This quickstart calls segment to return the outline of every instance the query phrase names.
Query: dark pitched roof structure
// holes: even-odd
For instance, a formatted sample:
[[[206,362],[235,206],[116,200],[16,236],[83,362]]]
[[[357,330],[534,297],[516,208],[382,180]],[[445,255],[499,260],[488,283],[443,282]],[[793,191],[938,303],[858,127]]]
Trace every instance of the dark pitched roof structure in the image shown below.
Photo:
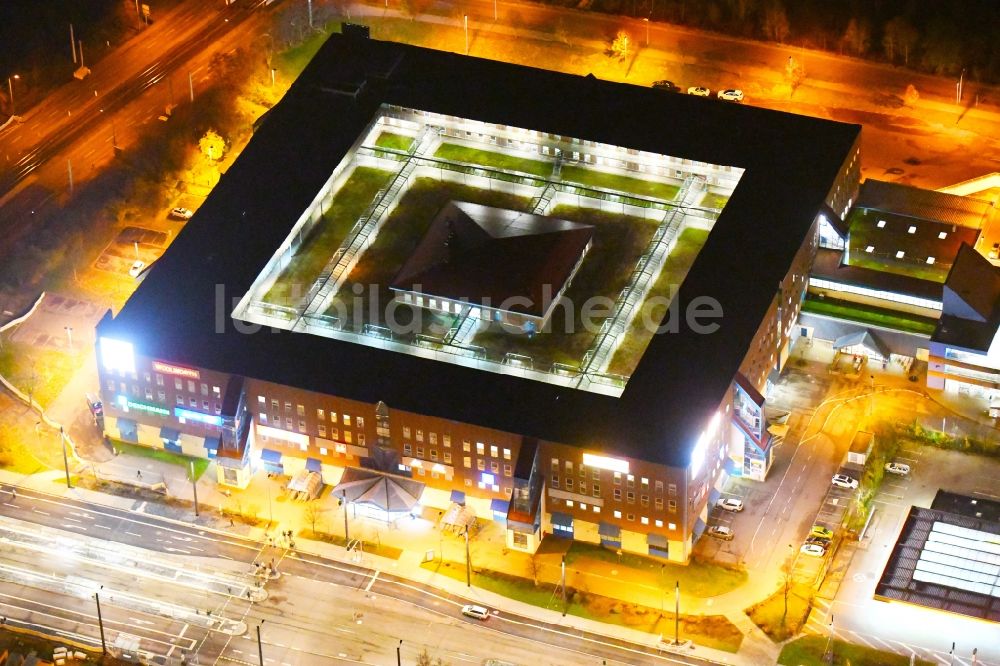
[[[981,229],[992,214],[993,208],[990,202],[901,184],[867,179],[862,184],[854,207],[878,211],[920,219]]]
[[[1000,326],[1000,268],[994,266],[984,257],[970,246],[966,244],[961,247],[944,285],[942,315],[932,337],[933,341],[979,351],[988,350]]]
[[[542,317],[554,294],[559,292],[583,254],[593,235],[593,227],[564,220],[466,202],[451,201],[439,212],[415,250],[400,269],[390,286],[395,290],[412,291]]]
[[[855,156],[860,134],[859,126],[638,87],[394,43],[332,35],[281,100],[258,125],[254,137],[116,317],[101,324],[99,335],[132,342],[136,353],[357,400],[537,438],[677,466],[687,466],[699,436],[726,393],[782,281],[840,173]],[[682,325],[680,332],[654,336],[619,398],[298,332],[264,330],[254,335],[235,328],[231,320],[232,304],[246,293],[333,172],[383,105],[393,105],[582,139],[745,170],[676,295],[681,314],[698,297],[715,298],[724,312],[715,334],[699,334]]]

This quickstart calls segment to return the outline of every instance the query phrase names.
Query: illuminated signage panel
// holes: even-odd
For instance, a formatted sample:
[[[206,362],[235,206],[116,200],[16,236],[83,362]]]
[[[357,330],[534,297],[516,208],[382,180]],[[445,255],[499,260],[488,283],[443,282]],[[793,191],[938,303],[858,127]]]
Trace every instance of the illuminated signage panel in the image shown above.
[[[206,414],[178,407],[174,407],[174,413],[177,418],[187,421],[194,421],[216,426],[221,426],[223,422],[221,416]]]
[[[585,453],[583,455],[583,464],[589,467],[614,471],[621,473],[629,473],[629,464],[628,460],[621,459]]]
[[[170,410],[159,406],[127,399],[123,396],[118,396],[117,399],[118,404],[123,405],[128,411],[135,410],[142,411],[166,417],[170,416]]]
[[[174,365],[160,361],[153,361],[153,369],[157,372],[164,374],[180,376],[193,379],[200,379],[200,372],[195,369]]]
[[[268,438],[291,442],[300,445],[309,445],[309,437],[303,434],[295,433],[267,426],[257,425],[256,428],[257,435]]]
[[[105,337],[101,337],[100,341],[102,366],[108,370],[119,371],[125,373],[135,373],[134,350],[132,343]]]

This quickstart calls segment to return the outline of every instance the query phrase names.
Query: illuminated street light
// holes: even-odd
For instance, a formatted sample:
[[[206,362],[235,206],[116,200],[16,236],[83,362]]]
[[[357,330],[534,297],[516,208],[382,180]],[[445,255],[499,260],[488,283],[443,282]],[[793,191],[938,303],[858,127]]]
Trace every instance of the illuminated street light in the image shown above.
[[[14,94],[12,82],[13,79],[20,79],[20,75],[15,74],[8,78],[8,82],[10,97],[10,102],[11,116],[15,115],[14,98]]]
[[[646,33],[646,37],[645,44],[648,48],[650,39],[649,36],[649,30],[650,18],[642,18],[645,25]]]

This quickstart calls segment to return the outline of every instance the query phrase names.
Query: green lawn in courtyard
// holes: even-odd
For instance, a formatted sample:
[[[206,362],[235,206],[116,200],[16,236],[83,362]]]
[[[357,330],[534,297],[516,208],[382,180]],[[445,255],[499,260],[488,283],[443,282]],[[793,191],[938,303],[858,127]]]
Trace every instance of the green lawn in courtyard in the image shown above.
[[[728,201],[729,197],[724,195],[712,192],[707,192],[698,205],[703,208],[719,209],[723,209]]]
[[[844,319],[864,324],[871,324],[902,331],[929,335],[935,330],[935,319],[851,302],[832,299],[820,299],[809,297],[803,302],[802,311]]]
[[[711,563],[693,560],[687,565],[679,565],[656,558],[623,552],[620,559],[615,550],[596,544],[574,541],[566,554],[566,564],[585,568],[587,561],[600,561],[647,572],[654,584],[661,579],[672,582],[679,581],[682,594],[700,598],[714,597],[731,591],[745,584],[748,578],[746,571],[730,569]]]
[[[833,662],[823,660],[828,644],[828,638],[824,636],[811,635],[799,638],[788,643],[782,649],[777,663],[787,666],[829,666],[831,662],[833,666],[909,666],[911,662],[909,656],[849,643],[838,639],[831,641]],[[922,659],[916,659],[914,663],[918,666],[932,666],[937,663]]]
[[[565,182],[572,182],[587,186],[669,201],[673,200],[680,188],[676,185],[652,180],[648,180],[600,171],[593,168],[573,165],[564,165],[561,170],[561,179]]]
[[[26,394],[30,394],[33,400],[44,407],[50,406],[53,400],[59,395],[76,372],[84,363],[87,356],[93,350],[80,349],[78,344],[72,352],[11,341],[5,333],[0,341],[0,374]]]
[[[550,320],[550,329],[530,337],[512,334],[497,327],[482,331],[475,336],[473,343],[488,348],[490,358],[501,358],[508,352],[532,357],[534,369],[547,369],[553,362],[579,366],[585,353],[592,343],[604,317],[594,317],[594,326],[584,327],[583,308],[588,299],[599,296],[613,301],[628,283],[636,261],[644,252],[657,228],[657,221],[605,212],[590,208],[558,206],[549,214],[554,217],[595,226],[592,248],[586,256],[565,296],[571,308],[572,320],[567,315],[567,311],[557,307]],[[600,312],[603,316],[607,311],[602,306]]]
[[[567,614],[647,632],[652,635],[674,636],[674,614],[583,591],[570,589],[566,607]],[[563,605],[560,593],[553,585],[542,583],[536,586],[531,580],[503,572],[473,567],[472,582],[474,586],[508,598],[551,610],[562,610]],[[680,640],[690,640],[697,644],[734,653],[739,649],[743,636],[738,628],[721,615],[696,616],[681,614],[680,619]],[[433,560],[420,565],[424,568],[463,582],[467,579],[465,563]]]
[[[481,150],[455,144],[443,143],[433,155],[438,158],[495,168],[521,172],[544,178],[551,175],[553,168],[553,164],[549,162],[529,159],[505,153]]]
[[[409,136],[388,132],[381,132],[375,142],[375,146],[407,152],[413,144],[415,139]]]
[[[351,229],[371,203],[379,190],[388,183],[392,176],[392,172],[366,167],[357,167],[334,196],[331,205],[264,298],[265,302],[292,307],[306,293]]]
[[[184,455],[160,449],[132,444],[115,439],[111,439],[112,445],[119,453],[129,455],[148,458],[167,463],[180,466],[189,471],[191,462],[194,463],[195,480],[199,479],[206,470],[210,461],[206,459]]]
[[[881,258],[865,253],[863,248],[852,247],[847,265],[890,273],[904,275],[916,278],[940,283],[944,282],[950,269],[951,264],[939,264],[929,265],[922,263],[911,263],[889,258]]]
[[[277,54],[275,65],[279,70],[281,74],[292,80],[296,79],[330,35],[325,32],[317,32],[310,38],[295,46]]]
[[[704,230],[689,228],[680,235],[673,250],[667,259],[659,275],[641,307],[640,311],[633,320],[625,337],[619,345],[607,369],[608,373],[628,376],[634,371],[654,334],[667,313],[669,301],[682,282],[708,237],[709,232]]]
[[[361,257],[326,313],[350,321],[350,328],[359,328],[362,323],[384,324],[383,315],[393,295],[388,286],[405,261],[412,253],[439,211],[452,199],[484,205],[523,211],[529,210],[532,199],[500,192],[487,190],[429,178],[418,178],[405,192],[373,243]],[[399,307],[395,311],[396,321],[403,325],[410,324],[409,307]],[[378,298],[377,307],[370,307],[373,284]],[[359,287],[362,294],[354,298]],[[378,319],[369,321],[373,313]],[[354,309],[361,305],[359,313]]]

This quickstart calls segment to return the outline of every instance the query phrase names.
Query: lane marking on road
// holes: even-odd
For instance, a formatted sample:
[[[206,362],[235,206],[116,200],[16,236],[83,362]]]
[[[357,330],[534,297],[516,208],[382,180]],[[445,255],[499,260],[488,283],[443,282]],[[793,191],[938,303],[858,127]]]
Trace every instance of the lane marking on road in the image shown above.
[[[50,513],[43,511],[40,510],[36,508],[32,508],[32,511],[43,515],[50,515]]]
[[[371,588],[376,581],[379,575],[380,571],[376,570],[371,577],[370,581],[367,584],[364,589],[365,592],[370,592]]]
[[[63,517],[64,521],[65,520],[79,523],[82,522],[81,520],[67,516]]]
[[[102,529],[111,530],[112,528],[108,526],[102,525],[98,523],[95,523],[95,527],[97,527]]]
[[[142,535],[137,533],[126,531],[125,534],[129,534],[128,535],[140,538],[142,537]]]

